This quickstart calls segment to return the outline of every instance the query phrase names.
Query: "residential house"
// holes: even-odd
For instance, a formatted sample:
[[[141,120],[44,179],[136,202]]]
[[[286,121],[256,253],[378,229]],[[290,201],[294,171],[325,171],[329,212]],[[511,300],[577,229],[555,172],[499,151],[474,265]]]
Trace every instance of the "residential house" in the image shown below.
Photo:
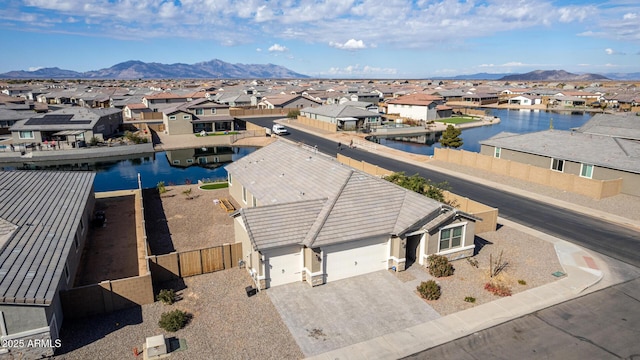
[[[182,95],[174,94],[170,92],[163,92],[150,95],[146,95],[142,98],[142,102],[147,108],[151,109],[155,112],[160,112],[164,109],[174,107],[177,105],[185,103],[189,101],[187,96]]]
[[[481,154],[498,157],[504,159],[591,179],[602,180],[622,179],[621,193],[640,196],[640,127],[640,122],[635,121],[635,125],[631,125],[632,117],[626,119],[620,119],[617,126],[610,126],[599,121],[587,123],[580,131],[550,130],[524,134],[501,133],[491,138],[481,141]],[[626,138],[618,136],[625,133],[629,133]],[[629,127],[619,126],[626,123]]]
[[[511,105],[515,105],[528,106],[537,105],[541,104],[541,100],[542,99],[531,96],[525,95],[519,95],[510,98],[508,103]]]
[[[120,131],[123,122],[122,111],[114,108],[102,109],[94,109],[78,107],[72,107],[34,116],[17,122],[9,128],[15,144],[26,143],[40,143],[53,140],[70,142],[75,144],[76,141],[88,141],[93,137],[103,140]]]
[[[234,118],[230,114],[228,105],[221,104],[214,101],[203,98],[172,107],[163,109],[163,121],[165,133],[172,135],[189,134],[197,133],[203,131],[207,132],[222,131],[234,131],[236,127]]]
[[[95,200],[93,184],[95,174],[90,172],[2,171],[0,177],[0,263],[0,353],[8,354],[12,358],[40,358],[53,355],[55,340],[59,339],[59,331],[64,319],[59,292],[72,288],[85,244],[93,212]],[[29,346],[29,340],[38,340],[42,346]]]
[[[463,96],[463,101],[466,102],[471,103],[475,105],[482,105],[498,103],[499,101],[499,97],[497,94],[481,93],[477,93],[475,94],[471,94]]]
[[[335,159],[303,146],[277,141],[227,165],[229,193],[243,207],[234,214],[236,241],[242,243],[246,268],[260,289],[302,281],[314,286],[380,270],[404,271],[406,259],[424,265],[429,254],[441,254],[453,259],[471,256],[474,250],[474,234],[476,218],[451,207],[340,163]]]
[[[145,104],[141,103],[132,103],[124,106],[123,111],[123,116],[125,121],[134,121],[142,119],[142,113],[148,112],[152,112],[152,110],[148,108]]]
[[[338,105],[325,105],[318,107],[309,107],[300,110],[300,115],[307,118],[335,124],[338,130],[348,131],[361,130],[367,129],[371,127],[380,125],[382,120],[381,115],[364,109],[344,104]]]
[[[307,107],[316,107],[322,105],[322,101],[302,95],[273,94],[275,95],[268,95],[264,96],[257,106],[261,109],[277,109],[292,108],[301,109]]]
[[[401,117],[417,120],[429,121],[444,118],[450,117],[453,109],[445,105],[443,97],[418,93],[409,95],[402,96],[387,102],[387,114],[397,114]]]
[[[0,108],[0,134],[6,134],[10,133],[9,128],[13,125],[18,121],[27,119],[30,115],[20,112],[13,110],[11,110]]]

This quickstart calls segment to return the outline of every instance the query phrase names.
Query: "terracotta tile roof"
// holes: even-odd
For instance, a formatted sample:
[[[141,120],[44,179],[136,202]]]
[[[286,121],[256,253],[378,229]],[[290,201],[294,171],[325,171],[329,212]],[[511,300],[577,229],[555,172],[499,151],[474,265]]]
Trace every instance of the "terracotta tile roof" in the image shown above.
[[[135,103],[133,104],[129,104],[125,106],[129,108],[130,109],[144,109],[148,107],[144,104],[140,103]]]

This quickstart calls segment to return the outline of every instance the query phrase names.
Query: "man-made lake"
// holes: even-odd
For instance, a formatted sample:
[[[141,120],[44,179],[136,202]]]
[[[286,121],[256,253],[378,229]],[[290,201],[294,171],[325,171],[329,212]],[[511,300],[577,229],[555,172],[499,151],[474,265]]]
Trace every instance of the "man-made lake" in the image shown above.
[[[167,185],[195,184],[200,180],[227,180],[227,173],[223,166],[256,150],[256,147],[210,147],[208,148],[199,148],[175,150],[160,152],[141,157],[112,160],[106,158],[94,163],[87,163],[43,166],[26,166],[19,169],[96,171],[96,176],[94,184],[96,192],[133,189],[138,187],[137,175],[140,174],[143,188],[157,187],[158,182],[162,181]],[[3,168],[3,170],[12,170],[17,168]]]
[[[588,113],[573,115],[567,112],[563,113],[558,113],[542,111],[520,110],[492,109],[488,111],[488,115],[498,117],[502,121],[498,124],[481,127],[471,128],[463,130],[461,137],[464,143],[461,149],[476,152],[480,151],[480,141],[487,139],[501,132],[524,133],[528,133],[550,129],[551,121],[554,129],[565,130],[580,127],[590,119],[592,115]],[[435,147],[441,147],[436,138],[431,141],[424,138],[422,143],[403,141],[398,141],[399,139],[376,137],[371,140],[389,147],[408,152],[429,155],[433,155]]]

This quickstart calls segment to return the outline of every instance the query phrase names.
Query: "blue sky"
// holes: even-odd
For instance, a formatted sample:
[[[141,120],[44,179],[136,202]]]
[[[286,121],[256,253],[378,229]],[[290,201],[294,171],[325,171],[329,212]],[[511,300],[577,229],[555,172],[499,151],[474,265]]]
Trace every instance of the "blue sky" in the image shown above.
[[[273,63],[310,76],[344,78],[417,78],[479,73],[526,72],[539,69],[547,70],[560,69],[572,72],[615,73],[640,72],[640,3],[636,0],[600,2],[573,0],[566,1],[502,0],[472,1],[440,0],[132,0],[0,0],[0,72],[51,67],[80,71],[96,70],[129,60],[166,63],[194,63],[216,59],[232,63],[257,64]]]

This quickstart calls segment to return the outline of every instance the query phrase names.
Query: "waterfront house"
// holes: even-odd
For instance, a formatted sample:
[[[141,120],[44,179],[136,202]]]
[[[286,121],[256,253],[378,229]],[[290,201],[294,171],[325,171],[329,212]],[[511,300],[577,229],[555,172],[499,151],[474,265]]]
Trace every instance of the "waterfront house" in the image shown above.
[[[122,111],[114,108],[102,109],[95,109],[79,107],[71,107],[35,116],[16,122],[10,129],[14,144],[31,143],[42,143],[46,141],[65,141],[71,143],[78,141],[88,141],[94,137],[102,141],[120,131],[123,122]]]
[[[54,346],[28,346],[30,339],[50,343],[58,338],[59,331],[64,319],[60,295],[60,291],[72,288],[87,236],[95,202],[93,183],[95,174],[90,172],[4,171],[0,174],[0,262],[0,340],[0,354],[7,354],[11,358],[39,358],[53,355]],[[4,348],[5,344],[18,344],[23,346],[11,346]]]
[[[221,131],[231,131],[235,130],[234,118],[230,114],[228,105],[218,103],[214,101],[204,98],[194,100],[190,102],[162,109],[164,129],[165,133],[172,135],[189,134],[198,133],[202,131],[208,132]]]
[[[607,180],[622,179],[620,193],[640,196],[640,144],[638,140],[640,136],[640,122],[634,120],[632,115],[626,119],[623,115],[617,124],[627,123],[628,128],[613,125],[610,127],[601,121],[589,122],[582,127],[580,131],[572,131],[552,130],[523,134],[501,133],[491,138],[481,141],[481,154],[492,156],[503,159],[595,180]]]
[[[381,124],[382,119],[381,115],[361,108],[344,104],[341,105],[333,104],[331,105],[325,105],[317,107],[308,107],[300,110],[300,116],[317,121],[333,124],[337,130],[349,131],[362,130]]]
[[[301,109],[307,107],[316,107],[322,105],[322,101],[303,95],[291,94],[274,94],[272,95],[265,95],[257,106],[260,109],[279,109],[290,108]]]
[[[260,289],[302,281],[314,286],[380,270],[392,269],[398,271],[404,270],[407,259],[424,265],[429,254],[441,254],[453,259],[471,256],[474,250],[475,222],[479,219],[449,206],[342,164],[332,157],[319,153],[312,148],[281,141],[277,141],[226,166],[230,195],[243,207],[234,214],[236,242],[242,242],[245,266]]]
[[[417,120],[429,121],[444,118],[450,117],[452,112],[451,108],[445,105],[444,100],[441,96],[438,96],[418,93],[409,95],[402,96],[387,102],[387,114],[397,114],[401,117]]]

